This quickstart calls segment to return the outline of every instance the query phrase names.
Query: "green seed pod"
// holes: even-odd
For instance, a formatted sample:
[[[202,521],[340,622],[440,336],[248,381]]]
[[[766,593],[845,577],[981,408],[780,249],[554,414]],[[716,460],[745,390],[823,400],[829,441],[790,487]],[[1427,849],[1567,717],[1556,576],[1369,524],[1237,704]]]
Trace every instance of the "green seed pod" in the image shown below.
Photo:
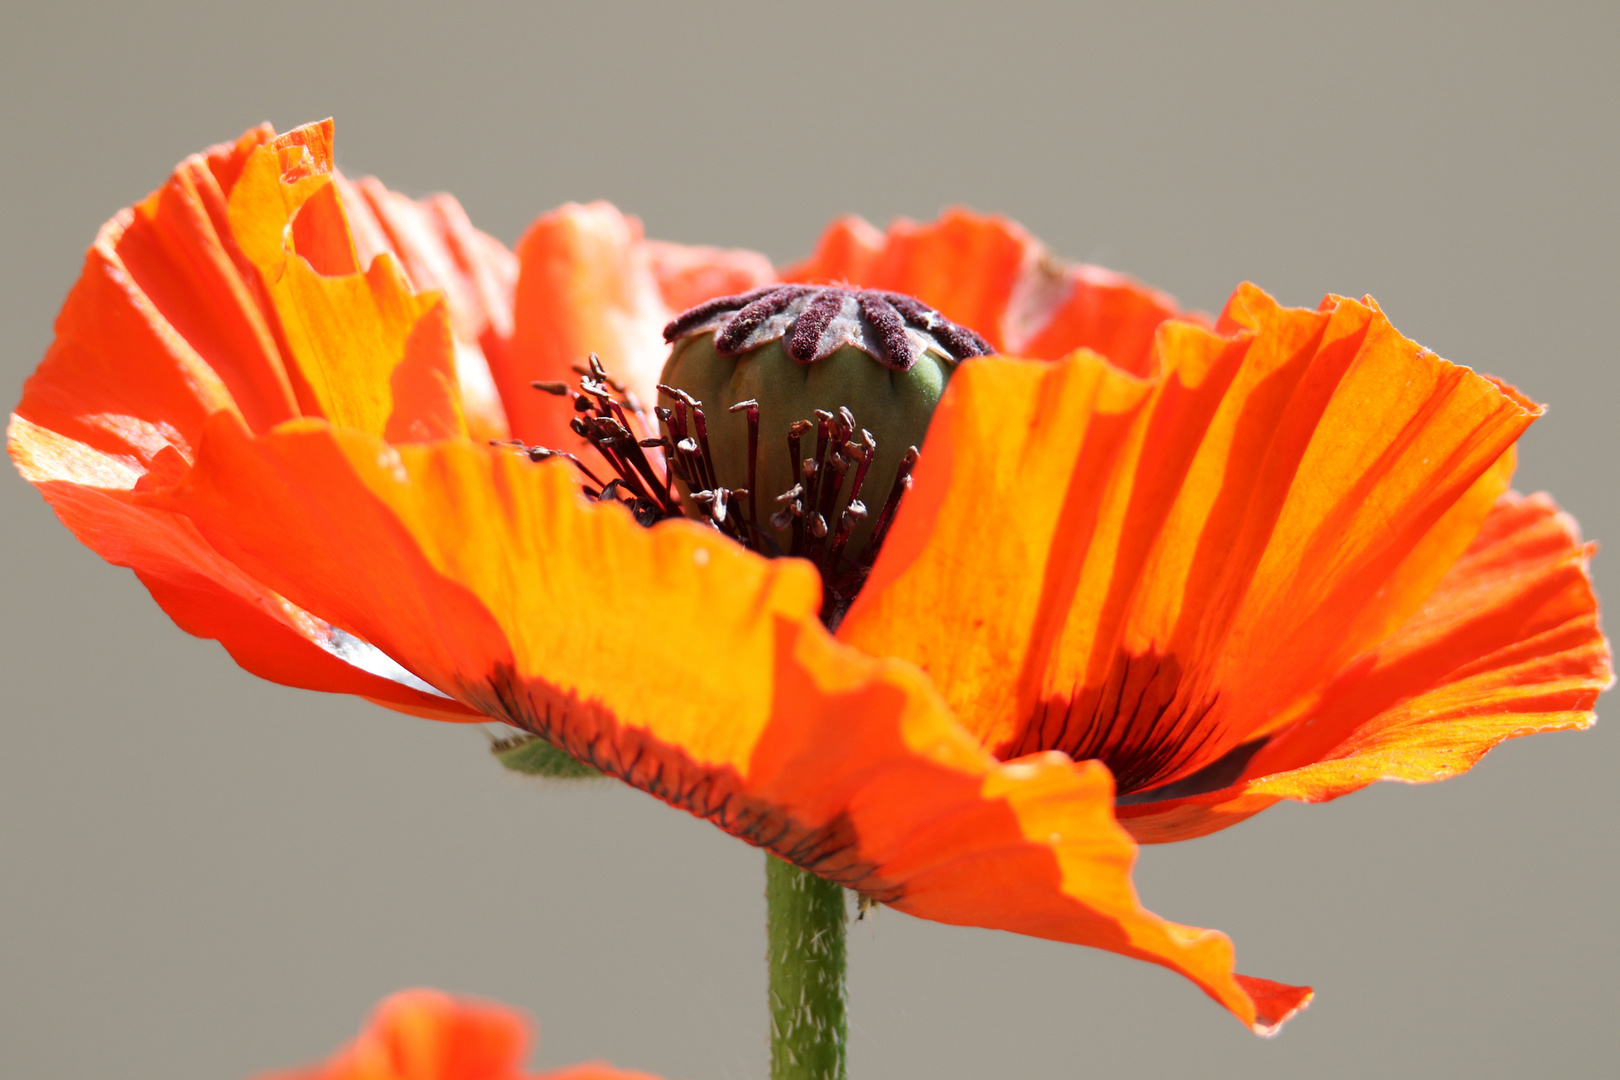
[[[677,318],[664,332],[673,347],[661,380],[677,438],[683,425],[693,447],[689,455],[676,451],[690,479],[684,495],[712,514],[719,489],[749,491],[720,510],[747,517],[786,553],[808,556],[833,578],[861,555],[908,484],[907,476],[944,388],[961,359],[990,352],[986,342],[908,296],[865,290],[794,285],[709,302]]]

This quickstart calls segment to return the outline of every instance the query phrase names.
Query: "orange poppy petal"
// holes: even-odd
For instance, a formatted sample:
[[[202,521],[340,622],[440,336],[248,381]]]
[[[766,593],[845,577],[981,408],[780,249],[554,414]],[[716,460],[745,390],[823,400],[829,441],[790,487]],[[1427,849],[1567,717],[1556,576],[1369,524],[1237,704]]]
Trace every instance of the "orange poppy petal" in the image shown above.
[[[1504,455],[1537,411],[1509,390],[1435,357],[1396,334],[1374,305],[1331,299],[1318,312],[1282,309],[1255,288],[1235,293],[1220,334],[1178,321],[1161,325],[1157,347],[1164,375],[1146,385],[1083,355],[1055,364],[976,360],[956,374],[931,428],[916,483],[870,581],[839,631],[844,641],[920,663],[999,757],[1052,748],[1111,761],[1125,791],[1171,782],[1249,738],[1293,719],[1334,672],[1385,636],[1416,609],[1469,541],[1506,481]]]
[[[1309,1001],[1311,990],[1233,974],[1232,943],[1221,933],[1171,923],[1141,908],[1129,877],[1137,847],[1113,819],[1113,779],[1099,762],[1075,763],[1057,752],[1001,763],[987,756],[949,714],[920,673],[906,664],[861,658],[807,627],[777,667],[777,721],[762,735],[745,782],[747,795],[777,809],[758,820],[724,802],[708,817],[757,843],[764,836],[776,852],[910,914],[952,924],[988,927],[1115,951],[1181,972],[1259,1033],[1271,1033]]]
[[[232,396],[218,376],[174,330],[130,280],[120,262],[99,243],[87,253],[85,269],[70,294],[57,323],[57,335],[38,370],[28,380],[16,412],[41,427],[144,467],[167,447],[189,461],[209,413],[234,407]],[[103,230],[103,239],[122,224],[117,220]]]
[[[197,466],[174,492],[153,495],[154,503],[188,514],[211,541],[281,593],[372,644],[433,685],[474,707],[543,735],[580,759],[813,870],[926,918],[999,928],[1107,948],[1170,966],[1192,978],[1249,1024],[1270,1025],[1303,1000],[1304,990],[1279,991],[1259,1004],[1231,974],[1231,945],[1219,935],[1170,924],[1139,908],[1128,879],[1135,846],[1111,818],[1112,785],[1106,769],[1051,756],[1002,766],[956,723],[926,680],[908,664],[871,659],[830,639],[816,618],[820,582],[803,561],[760,559],[689,520],[637,527],[621,506],[586,503],[567,469],[454,442],[392,448],[365,434],[301,420],[257,439],[224,413],[211,428]]]
[[[572,368],[592,352],[646,404],[655,400],[654,387],[668,352],[661,330],[671,316],[654,273],[652,259],[639,221],[602,202],[586,205],[568,204],[540,217],[516,245],[520,268],[514,302],[514,340],[508,362],[492,364],[515,438],[556,447],[571,446],[576,440],[566,426],[572,414],[529,387],[532,380],[574,380]]]
[[[299,413],[295,394],[278,347],[273,314],[269,314],[254,271],[237,242],[229,223],[228,200],[245,162],[275,135],[268,126],[248,131],[235,145],[218,147],[182,162],[163,187],[104,227],[91,256],[101,255],[126,289],[139,294],[148,318],[183,341],[225,386],[239,411],[254,430],[264,430]],[[124,342],[114,334],[108,347],[123,362],[123,378],[137,381],[151,374],[143,363],[118,351]],[[87,326],[74,327],[72,335],[59,322],[58,337],[86,336]],[[105,316],[115,307],[104,294],[93,311]],[[164,414],[144,412],[134,414],[150,420]]]
[[[432,990],[414,990],[398,993],[381,1003],[358,1038],[328,1062],[312,1071],[288,1075],[315,1080],[517,1080],[531,1040],[528,1022],[517,1011],[498,1004],[459,999]]]
[[[857,215],[845,215],[834,220],[822,234],[813,253],[806,259],[782,269],[781,276],[784,281],[823,284],[846,283],[866,287],[872,282],[874,269],[884,249],[885,234]]]
[[[132,492],[159,490],[187,471],[208,414],[228,412],[259,429],[298,415],[295,394],[277,342],[280,322],[228,221],[229,200],[246,168],[277,142],[269,129],[259,127],[234,143],[185,160],[162,188],[103,227],[58,321],[56,340],[26,388],[8,429],[8,447],[18,466],[81,540],[115,564],[130,566],[179,626],[195,635],[218,639],[244,668],[280,683],[359,695],[397,708],[466,720],[466,707],[390,677],[401,676],[364,649],[255,582],[206,544],[186,520],[133,505]],[[408,397],[445,412],[449,406],[432,371],[434,334],[424,332],[396,376]],[[347,248],[346,233],[329,242],[309,233],[306,219],[305,240],[326,250]],[[307,132],[287,137],[321,139]]]
[[[1530,733],[1589,727],[1596,696],[1614,680],[1586,565],[1593,546],[1581,544],[1575,524],[1546,496],[1508,496],[1498,502],[1476,539],[1420,611],[1383,644],[1345,669],[1323,694],[1311,713],[1272,739],[1251,758],[1239,781],[1216,791],[1120,808],[1121,820],[1141,842],[1162,842],[1200,836],[1231,825],[1285,798],[1311,802],[1328,801],[1385,778],[1415,783],[1442,780],[1466,771],[1499,742]]]
[[[177,626],[196,636],[219,640],[239,666],[265,679],[307,689],[359,695],[389,707],[449,719],[478,719],[478,715],[460,704],[400,680],[357,642],[351,642],[242,572],[209,545],[185,517],[134,504],[130,493],[142,475],[130,464],[14,417],[8,432],[9,449],[24,477],[34,484],[77,538],[112,564],[130,567]]]
[[[1065,263],[1053,257],[1019,226],[1009,220],[953,208],[932,223],[920,224],[900,218],[883,233],[856,216],[837,219],[824,233],[810,258],[782,270],[783,280],[822,283],[846,283],[913,294],[948,317],[983,334],[998,351],[1035,359],[1057,359],[1083,347],[1096,351],[1121,368],[1136,375],[1153,375],[1152,346],[1156,325],[1180,314],[1173,298],[1122,275],[1096,267]]]
[[[673,313],[679,313],[715,297],[741,294],[777,280],[776,273],[769,260],[762,254],[747,250],[685,245],[649,239],[646,244],[653,274],[666,307]]]
[[[518,269],[516,256],[497,240],[475,229],[457,200],[443,193],[417,201],[392,191],[370,176],[351,182],[335,173],[361,265],[369,265],[377,255],[387,253],[397,258],[408,281],[417,292],[437,291],[445,297],[455,338],[458,385],[473,439],[503,440],[509,436],[505,410],[492,377],[489,356],[506,356],[512,338],[512,304]]]
[[[392,377],[414,342],[414,364],[436,368],[439,382],[455,391],[457,366],[448,336],[433,332],[414,338],[423,320],[444,319],[431,311],[444,302],[436,294],[416,294],[391,254],[379,254],[362,270],[331,166],[331,125],[329,121],[292,131],[251,152],[227,201],[230,225],[249,261],[254,265],[278,317],[280,331],[299,378],[295,381],[304,413],[324,416],[337,424],[380,433],[394,421],[396,430],[413,424],[426,430],[459,430],[464,424],[459,404],[452,408],[438,395],[412,394],[402,415],[391,390]],[[409,410],[432,406],[436,411],[419,415]]]
[[[394,994],[379,1005],[357,1038],[323,1064],[303,1069],[262,1075],[258,1080],[527,1080],[658,1080],[648,1074],[618,1070],[604,1064],[588,1064],[532,1075],[521,1068],[532,1044],[531,1025],[520,1011],[501,1004],[451,996],[434,990],[414,989]]]
[[[782,271],[788,281],[843,282],[863,287],[890,290],[913,295],[952,320],[980,332],[998,351],[1006,346],[1008,305],[1027,265],[1039,256],[1040,246],[1018,226],[1005,218],[979,215],[954,207],[934,222],[921,224],[898,218],[883,235],[856,218],[842,218],[829,228],[811,258]]]
[[[1158,325],[1170,318],[1185,317],[1172,297],[1126,276],[1096,266],[1063,263],[1048,258],[1037,264],[1024,291],[1028,297],[1021,320],[1026,328],[1009,347],[1016,355],[1036,359],[1058,359],[1082,348],[1094,351],[1129,373],[1145,377],[1157,374],[1154,341]]]

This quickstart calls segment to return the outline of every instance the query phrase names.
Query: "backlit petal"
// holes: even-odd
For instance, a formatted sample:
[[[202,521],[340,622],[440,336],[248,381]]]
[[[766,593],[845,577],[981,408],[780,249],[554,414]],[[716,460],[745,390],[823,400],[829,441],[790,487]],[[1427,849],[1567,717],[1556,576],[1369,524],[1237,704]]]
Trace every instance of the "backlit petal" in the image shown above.
[[[265,127],[183,162],[162,188],[103,227],[65,306],[47,359],[29,381],[8,429],[8,447],[18,466],[80,539],[113,563],[131,567],[177,624],[192,634],[218,639],[244,668],[274,681],[320,690],[353,693],[419,714],[467,720],[467,708],[434,693],[363,643],[347,639],[246,575],[206,543],[185,519],[136,504],[132,493],[160,490],[188,470],[208,414],[231,413],[258,430],[297,416],[297,395],[279,344],[283,322],[229,220],[232,200],[272,153],[281,172],[267,189],[280,196],[291,189],[307,200],[290,220],[283,204],[273,240],[277,251],[288,231],[332,271],[354,257],[340,206],[317,199],[327,189],[322,154],[329,154],[329,125],[314,125],[278,139]],[[428,296],[423,314],[401,343],[395,367],[384,376],[380,401],[395,399],[386,422],[390,434],[403,439],[437,437],[462,431],[450,374],[444,304]],[[254,234],[247,248],[260,250],[266,238]]]
[[[496,239],[474,228],[457,200],[442,193],[418,201],[389,190],[372,176],[350,182],[335,174],[361,265],[369,265],[378,254],[388,253],[396,257],[406,277],[416,292],[441,292],[448,307],[456,349],[456,370],[461,398],[473,439],[507,439],[509,432],[505,411],[492,376],[489,356],[504,358],[511,348],[513,295],[518,272],[516,256]]]
[[[1422,608],[1385,643],[1352,663],[1325,689],[1309,714],[1266,744],[1248,763],[1239,782],[1198,796],[1166,799],[1119,808],[1122,821],[1142,842],[1164,842],[1215,832],[1285,798],[1315,802],[1336,798],[1381,779],[1428,783],[1464,772],[1504,739],[1544,731],[1587,727],[1598,693],[1612,683],[1612,669],[1586,567],[1592,546],[1581,544],[1573,522],[1545,496],[1501,498],[1467,553],[1457,562]]]
[[[86,545],[113,564],[130,567],[178,626],[190,634],[219,640],[239,665],[264,679],[308,689],[359,695],[390,707],[443,719],[480,719],[467,707],[390,676],[386,665],[356,666],[355,659],[366,661],[328,626],[257,582],[213,549],[186,518],[133,502],[132,490],[142,475],[137,467],[14,417],[7,435],[11,455],[26,479],[35,484],[63,522]]]
[[[152,496],[158,505],[188,514],[210,540],[283,594],[381,649],[436,687],[490,714],[542,735],[592,765],[828,877],[921,916],[1109,948],[1181,970],[1248,1023],[1269,1026],[1304,1000],[1304,990],[1266,991],[1258,1002],[1231,973],[1231,946],[1222,935],[1167,923],[1139,907],[1128,879],[1135,846],[1113,820],[1108,770],[1053,755],[1003,766],[957,723],[926,679],[908,664],[868,657],[829,638],[816,617],[819,583],[805,562],[760,559],[688,520],[641,528],[618,506],[586,503],[567,469],[454,442],[392,448],[359,432],[304,420],[257,439],[225,414],[212,427],[197,466],[177,490]]]
[[[1126,791],[1170,781],[1297,717],[1331,675],[1413,613],[1468,542],[1506,482],[1504,454],[1538,410],[1498,384],[1446,363],[1396,334],[1374,305],[1334,299],[1317,312],[1281,309],[1256,289],[1235,293],[1219,334],[1176,321],[1159,328],[1158,350],[1164,374],[1133,398],[1132,380],[1083,355],[1050,366],[991,359],[963,365],[935,417],[916,482],[869,584],[843,624],[839,636],[865,649],[910,658],[932,674],[956,709],[1001,757],[1054,748],[1111,761]],[[962,595],[966,582],[992,605]]]
[[[663,298],[639,220],[624,215],[607,203],[568,204],[537,219],[517,245],[520,270],[515,297],[513,346],[509,362],[492,365],[515,437],[554,447],[572,446],[576,440],[566,426],[572,415],[554,399],[529,388],[532,380],[573,381],[573,367],[593,353],[646,404],[655,401],[654,385],[669,351],[661,332],[672,313]]]
[[[679,313],[715,297],[741,294],[777,280],[776,274],[768,259],[761,254],[747,250],[692,246],[654,240],[646,241],[653,274],[666,307],[673,313]]]
[[[1058,359],[1081,347],[1096,351],[1124,370],[1139,375],[1154,374],[1152,346],[1156,325],[1179,314],[1174,299],[1127,277],[1096,267],[1061,262],[1011,220],[956,208],[923,225],[900,218],[883,233],[856,216],[837,219],[824,233],[811,257],[781,271],[785,280],[824,283],[844,283],[911,294],[955,321],[979,332],[1000,352],[1036,359]]]
[[[330,122],[295,130],[252,152],[227,203],[231,227],[269,294],[297,375],[295,383],[304,413],[323,416],[338,424],[381,434],[396,412],[391,380],[421,322],[443,316],[429,313],[444,301],[437,295],[414,293],[394,257],[384,252],[361,268],[331,169]],[[416,338],[418,364],[437,368],[445,385],[455,387],[455,357],[447,335]],[[427,429],[455,429],[464,425],[458,405],[430,415],[400,417],[399,426],[415,423]],[[436,397],[416,395],[410,405],[444,404]]]

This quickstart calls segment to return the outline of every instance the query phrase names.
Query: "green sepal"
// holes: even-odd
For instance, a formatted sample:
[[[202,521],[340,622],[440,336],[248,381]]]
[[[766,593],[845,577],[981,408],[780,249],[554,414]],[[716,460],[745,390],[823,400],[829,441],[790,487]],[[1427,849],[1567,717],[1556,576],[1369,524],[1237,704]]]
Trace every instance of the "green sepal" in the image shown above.
[[[605,775],[596,769],[579,761],[543,738],[531,735],[521,735],[492,742],[491,752],[506,769],[523,774],[558,779],[599,779]]]

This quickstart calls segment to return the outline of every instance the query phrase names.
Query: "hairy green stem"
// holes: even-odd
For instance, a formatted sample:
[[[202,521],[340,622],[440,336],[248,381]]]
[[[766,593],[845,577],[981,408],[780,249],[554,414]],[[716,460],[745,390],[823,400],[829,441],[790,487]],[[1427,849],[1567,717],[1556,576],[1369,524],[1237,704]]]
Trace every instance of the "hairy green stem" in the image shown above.
[[[846,1080],[846,912],[843,888],[767,853],[766,883],[769,983],[771,1022],[772,1080]]]

